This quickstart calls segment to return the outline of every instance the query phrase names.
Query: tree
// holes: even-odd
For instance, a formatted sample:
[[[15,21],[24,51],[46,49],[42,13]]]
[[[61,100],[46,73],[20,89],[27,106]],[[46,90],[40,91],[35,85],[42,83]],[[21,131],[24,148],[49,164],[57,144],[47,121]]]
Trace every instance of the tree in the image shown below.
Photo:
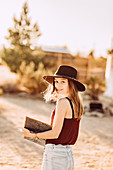
[[[6,38],[10,43],[12,48],[20,48],[20,47],[24,49],[30,48],[33,42],[32,42],[33,40],[38,38],[41,34],[39,30],[39,28],[37,24],[38,23],[33,24],[32,26],[31,24],[31,20],[29,16],[28,15],[29,11],[27,2],[25,2],[23,6],[21,14],[19,19],[17,19],[14,15],[13,19],[14,23],[14,27],[9,29],[9,31],[8,29],[9,34]]]
[[[8,31],[9,35],[5,38],[9,41],[10,45],[10,48],[8,49],[4,48],[4,55],[2,59],[5,61],[10,68],[10,70],[14,72],[18,72],[20,66],[23,61],[25,61],[27,65],[28,64],[32,61],[35,63],[35,71],[38,67],[38,65],[41,60],[43,60],[44,56],[41,51],[40,49],[38,53],[38,54],[33,55],[33,51],[32,49],[33,45],[37,39],[38,39],[41,34],[37,23],[31,24],[31,20],[28,14],[29,14],[29,11],[27,2],[25,2],[23,6],[21,14],[20,13],[20,18],[18,19],[14,16],[13,18],[14,24],[13,28],[9,28]]]
[[[99,93],[100,94],[102,94],[104,92],[105,88],[105,82],[101,80],[98,76],[94,76],[96,77],[91,77],[88,79],[87,79],[85,83],[87,84],[88,92],[89,90],[89,95],[90,95],[92,99],[97,100],[98,100]]]

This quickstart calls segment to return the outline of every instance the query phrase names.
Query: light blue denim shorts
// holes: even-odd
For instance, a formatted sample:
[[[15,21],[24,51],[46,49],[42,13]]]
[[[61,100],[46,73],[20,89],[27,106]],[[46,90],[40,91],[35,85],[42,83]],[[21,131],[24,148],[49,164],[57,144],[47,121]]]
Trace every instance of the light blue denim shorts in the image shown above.
[[[45,147],[43,157],[42,167],[41,170],[74,170],[74,161],[73,157],[72,148],[70,145],[60,145],[50,144],[46,144]]]

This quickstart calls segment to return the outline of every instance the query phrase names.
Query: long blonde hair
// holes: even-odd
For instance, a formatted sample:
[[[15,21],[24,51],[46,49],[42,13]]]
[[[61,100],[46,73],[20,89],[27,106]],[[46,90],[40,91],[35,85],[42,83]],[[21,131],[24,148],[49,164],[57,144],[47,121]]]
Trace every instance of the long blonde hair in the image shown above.
[[[44,95],[44,99],[47,101],[45,102],[52,101],[50,100],[56,101],[58,97],[55,86],[55,82],[53,78],[53,84],[49,84],[47,88],[43,93]]]
[[[83,113],[83,106],[78,93],[78,90],[76,85],[72,80],[68,79],[69,91],[69,97],[74,105],[74,111],[75,115],[73,116],[77,117],[78,120],[80,120]],[[58,97],[55,87],[55,83],[53,78],[53,85],[49,85],[47,89],[45,90],[44,95],[44,99],[47,101],[45,102],[52,101],[50,100],[56,101]]]
[[[76,84],[73,82],[75,81],[73,81],[69,79],[68,78],[69,90],[70,98],[74,105],[74,109],[75,117],[77,117],[78,120],[80,120],[83,113],[83,106],[81,100],[79,96],[78,90]]]

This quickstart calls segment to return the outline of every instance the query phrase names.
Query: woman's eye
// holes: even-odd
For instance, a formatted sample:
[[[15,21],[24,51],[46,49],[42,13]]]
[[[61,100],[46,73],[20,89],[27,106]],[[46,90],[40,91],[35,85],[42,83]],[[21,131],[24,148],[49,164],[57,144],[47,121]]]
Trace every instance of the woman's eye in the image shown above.
[[[66,82],[64,80],[60,81],[57,81],[56,79],[55,83],[58,84],[56,83],[60,83],[64,84]]]

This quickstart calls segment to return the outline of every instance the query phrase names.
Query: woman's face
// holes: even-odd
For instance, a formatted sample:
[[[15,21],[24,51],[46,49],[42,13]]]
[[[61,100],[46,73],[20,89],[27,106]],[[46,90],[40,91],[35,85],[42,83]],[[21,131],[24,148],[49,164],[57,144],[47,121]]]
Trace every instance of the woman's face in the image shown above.
[[[69,92],[69,90],[68,79],[62,78],[55,78],[55,88],[58,95],[68,96]]]

